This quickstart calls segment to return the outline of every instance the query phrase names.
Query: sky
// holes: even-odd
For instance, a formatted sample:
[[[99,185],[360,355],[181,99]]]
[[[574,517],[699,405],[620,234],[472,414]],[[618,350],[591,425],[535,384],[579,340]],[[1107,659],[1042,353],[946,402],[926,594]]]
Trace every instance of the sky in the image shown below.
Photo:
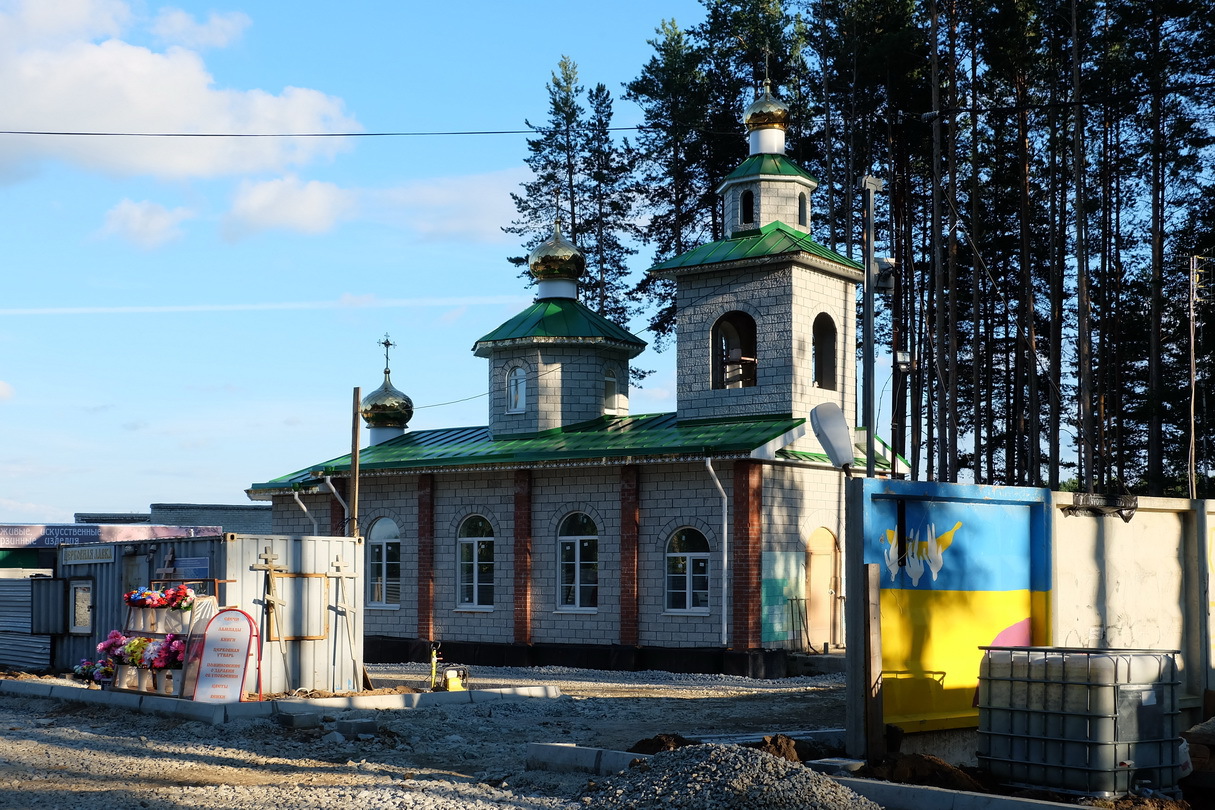
[[[506,258],[523,252],[518,238],[501,231],[516,216],[510,195],[528,178],[525,124],[548,119],[547,83],[563,54],[576,61],[583,85],[605,84],[616,98],[615,126],[636,126],[642,114],[619,95],[651,56],[656,27],[667,18],[688,29],[705,18],[699,0],[616,0],[607,14],[600,5],[542,1],[467,0],[456,7],[387,0],[159,4],[148,0],[0,0],[0,271],[0,523],[71,523],[76,512],[146,512],[152,503],[247,503],[247,487],[350,452],[354,388],[366,396],[383,382],[383,335],[391,336],[392,382],[415,402],[412,430],[487,424],[487,361],[472,355],[474,342],[531,303],[534,293]],[[649,349],[633,363],[654,372],[629,398],[634,415],[675,410],[674,352]],[[884,406],[889,364],[879,356],[877,400]],[[651,263],[644,246],[632,262],[636,280]],[[179,137],[183,132],[260,137]],[[642,318],[629,327],[649,340]]]
[[[146,512],[151,503],[247,503],[248,486],[349,452],[354,387],[368,394],[382,383],[382,336],[392,337],[392,381],[416,403],[411,429],[486,424],[487,364],[470,352],[476,340],[529,304],[532,294],[505,257],[521,253],[518,239],[500,231],[515,217],[510,195],[529,175],[523,134],[232,138],[36,135],[6,133],[437,133],[518,130],[547,118],[546,83],[563,54],[573,58],[586,85],[602,82],[617,96],[616,125],[638,124],[639,110],[617,97],[649,57],[655,29],[665,17],[689,28],[704,18],[697,0],[616,0],[611,7],[562,2],[463,1],[458,7],[386,0],[158,4],[136,0],[0,0],[0,213],[0,523],[72,522],[75,512]],[[633,414],[674,410],[673,355],[649,350],[634,362],[657,372],[630,396]],[[637,277],[649,264],[645,249],[634,261]]]

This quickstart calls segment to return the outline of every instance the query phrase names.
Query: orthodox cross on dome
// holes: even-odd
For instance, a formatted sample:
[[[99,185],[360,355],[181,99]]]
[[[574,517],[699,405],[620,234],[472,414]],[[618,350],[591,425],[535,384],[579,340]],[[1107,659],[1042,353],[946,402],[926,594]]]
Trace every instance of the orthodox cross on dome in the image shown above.
[[[390,366],[389,359],[389,349],[394,347],[398,344],[392,343],[387,332],[385,334],[382,340],[377,342],[377,345],[381,345],[384,349],[385,363],[385,372],[387,374]]]

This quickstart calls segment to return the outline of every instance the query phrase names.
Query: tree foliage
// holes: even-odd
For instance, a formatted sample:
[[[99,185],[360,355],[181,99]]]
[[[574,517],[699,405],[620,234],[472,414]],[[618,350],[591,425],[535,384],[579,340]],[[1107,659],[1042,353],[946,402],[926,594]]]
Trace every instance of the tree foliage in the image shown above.
[[[687,29],[668,19],[658,26],[649,59],[625,85],[624,98],[638,106],[644,123],[604,188],[604,202],[624,197],[630,205],[611,214],[586,203],[588,168],[589,141],[567,138],[570,126],[592,131],[596,106],[563,61],[550,86],[550,120],[528,144],[536,187],[526,186],[516,228],[551,217],[556,188],[588,244],[598,244],[583,223],[606,222],[604,265],[623,284],[628,249],[642,239],[654,263],[722,236],[722,211],[714,189],[747,153],[740,116],[765,75],[791,107],[788,154],[819,179],[812,233],[821,243],[859,259],[858,182],[868,174],[887,180],[878,211],[878,242],[898,261],[897,286],[881,316],[879,335],[884,346],[912,353],[910,373],[895,373],[889,387],[895,424],[875,428],[912,462],[914,478],[1061,487],[1069,479],[1080,489],[1183,495],[1188,491],[1191,437],[1200,498],[1215,493],[1209,471],[1215,459],[1211,358],[1215,340],[1204,326],[1213,312],[1200,287],[1191,320],[1190,264],[1215,270],[1215,258],[1214,145],[1215,18],[1196,0],[1021,0],[991,4],[969,0],[704,0],[704,21]],[[671,284],[640,273],[630,285],[661,344],[678,327]]]

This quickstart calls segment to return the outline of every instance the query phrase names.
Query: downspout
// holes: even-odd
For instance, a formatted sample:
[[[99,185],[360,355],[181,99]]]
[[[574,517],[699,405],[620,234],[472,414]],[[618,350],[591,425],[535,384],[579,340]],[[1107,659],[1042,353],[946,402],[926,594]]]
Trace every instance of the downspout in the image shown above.
[[[323,481],[335,499],[339,502],[343,509],[344,513],[344,525],[349,527],[350,515],[350,508],[340,494],[332,482],[330,476],[327,474],[323,476]]]
[[[726,493],[713,467],[711,458],[705,457],[705,465],[708,472],[721,497],[722,578],[721,593],[722,612],[721,635],[721,644],[723,648],[727,647],[728,639],[729,547],[727,529],[727,515],[728,501]]]
[[[314,516],[310,514],[308,509],[304,504],[301,498],[298,490],[293,490],[293,496],[295,501],[308,519],[311,521],[313,528],[313,535],[315,536],[319,535],[319,530],[317,522]]]

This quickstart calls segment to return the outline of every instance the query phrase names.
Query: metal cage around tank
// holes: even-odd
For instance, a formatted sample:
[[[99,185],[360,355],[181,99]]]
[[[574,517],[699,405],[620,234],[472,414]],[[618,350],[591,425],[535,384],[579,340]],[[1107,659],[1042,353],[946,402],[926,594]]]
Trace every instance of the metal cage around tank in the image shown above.
[[[983,647],[978,693],[979,725],[978,762],[1002,783],[1105,798],[1122,796],[1141,786],[1167,792],[1174,790],[1180,777],[1179,723],[1177,651],[1038,647]]]

